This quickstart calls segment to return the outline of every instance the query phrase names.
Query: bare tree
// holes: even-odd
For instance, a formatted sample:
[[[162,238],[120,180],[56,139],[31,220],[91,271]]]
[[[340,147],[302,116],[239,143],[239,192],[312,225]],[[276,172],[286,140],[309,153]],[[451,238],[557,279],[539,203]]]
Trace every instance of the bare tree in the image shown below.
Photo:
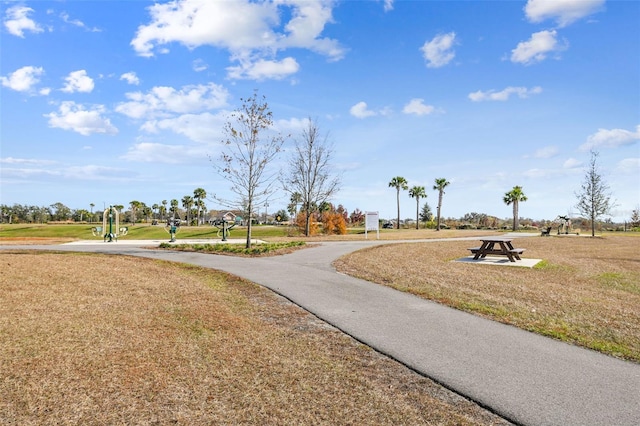
[[[331,165],[333,151],[327,135],[321,135],[317,122],[309,118],[300,138],[295,140],[293,151],[288,164],[288,170],[281,182],[285,190],[290,193],[292,202],[295,200],[301,204],[301,211],[305,216],[305,235],[310,235],[310,221],[312,213],[320,206],[327,202],[339,189],[341,180],[339,175],[334,172]]]
[[[591,159],[586,171],[583,183],[581,187],[581,191],[576,194],[578,202],[576,206],[580,213],[588,218],[591,223],[591,235],[595,237],[595,226],[597,219],[603,215],[608,214],[615,204],[611,199],[611,194],[608,186],[604,180],[597,164],[597,158],[599,153],[595,151],[591,151]]]
[[[252,216],[255,208],[265,202],[274,189],[275,173],[271,172],[269,166],[281,149],[284,139],[280,134],[271,133],[273,124],[272,115],[264,96],[259,100],[255,92],[251,97],[242,100],[242,106],[231,115],[224,129],[227,138],[224,142],[226,147],[221,154],[221,161],[213,164],[215,169],[230,182],[232,192],[237,196],[234,200],[222,199],[213,195],[215,199],[228,207],[243,209],[247,215],[246,249],[251,247]]]

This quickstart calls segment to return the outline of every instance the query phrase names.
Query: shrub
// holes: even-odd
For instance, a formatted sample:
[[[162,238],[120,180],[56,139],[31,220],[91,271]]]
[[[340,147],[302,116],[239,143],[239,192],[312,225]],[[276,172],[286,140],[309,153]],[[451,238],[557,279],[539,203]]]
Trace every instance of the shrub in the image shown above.
[[[336,212],[325,212],[322,216],[323,228],[323,232],[330,235],[334,234],[339,235],[345,235],[347,232],[346,223],[344,217],[340,214]]]

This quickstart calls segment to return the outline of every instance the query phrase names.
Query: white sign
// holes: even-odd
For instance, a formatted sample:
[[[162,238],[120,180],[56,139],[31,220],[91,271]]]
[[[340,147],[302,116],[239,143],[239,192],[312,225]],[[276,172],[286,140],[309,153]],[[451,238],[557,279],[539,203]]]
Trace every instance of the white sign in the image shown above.
[[[367,231],[371,230],[375,230],[377,234],[377,238],[379,239],[379,212],[365,212],[365,238],[368,238]]]

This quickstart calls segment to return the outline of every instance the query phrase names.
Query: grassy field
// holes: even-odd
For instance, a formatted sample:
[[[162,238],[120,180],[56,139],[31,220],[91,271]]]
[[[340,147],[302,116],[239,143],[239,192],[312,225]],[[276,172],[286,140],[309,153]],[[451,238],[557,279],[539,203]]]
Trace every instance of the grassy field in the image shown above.
[[[612,235],[599,238],[568,236],[539,237],[515,239],[514,246],[525,248],[524,257],[544,260],[534,269],[451,262],[469,254],[467,248],[479,245],[472,241],[459,241],[420,243],[405,243],[374,247],[350,254],[334,263],[339,271],[508,324],[625,359],[640,362],[640,241],[637,236]]]
[[[333,425],[374,424],[379,425],[498,425],[507,423],[480,407],[380,355],[263,288],[220,272],[176,264],[129,257],[89,254],[18,251],[3,251],[0,281],[0,424],[31,425],[83,424],[274,425],[294,424]]]
[[[0,244],[16,241],[24,242],[30,239],[45,243],[47,238],[54,242],[80,240],[103,240],[100,236],[96,237],[92,235],[91,228],[102,224],[0,224]],[[285,226],[261,225],[252,227],[252,237],[269,241],[290,241],[293,237],[297,240],[314,241],[356,240],[365,238],[363,228],[348,228],[348,235],[334,235],[330,236],[320,235],[307,238],[302,236],[292,228]],[[399,230],[389,229],[380,230],[380,239],[387,240],[430,238],[447,238],[459,236],[487,235],[499,233],[494,231],[458,230],[444,230],[437,232],[430,229],[403,229]],[[127,224],[128,234],[121,239],[152,239],[169,240],[170,236],[162,226],[155,226],[148,224],[137,224],[132,226]],[[176,235],[177,239],[212,239],[221,238],[216,227],[203,225],[198,227],[192,226],[181,227]],[[246,238],[246,227],[234,227],[228,237],[236,239]],[[368,239],[376,239],[376,233],[369,232]]]
[[[364,419],[375,419],[375,424],[504,424],[503,420],[367,348],[264,289],[234,277],[214,271],[151,260],[88,254],[3,251],[0,291],[0,424],[361,424]],[[526,248],[525,257],[544,259],[535,269],[501,267],[451,262],[467,254],[474,241],[396,243],[362,250],[338,260],[335,266],[341,271],[508,324],[640,363],[640,259],[638,234],[613,234],[598,238],[562,236],[515,239],[515,246]],[[1,225],[0,244],[9,242],[77,239],[66,225],[31,227]],[[488,235],[487,231],[384,230],[380,239],[413,239]],[[292,241],[276,227],[263,227],[268,241]],[[308,240],[364,239],[356,230],[348,236],[314,237]],[[141,236],[164,230],[142,225],[138,228]]]

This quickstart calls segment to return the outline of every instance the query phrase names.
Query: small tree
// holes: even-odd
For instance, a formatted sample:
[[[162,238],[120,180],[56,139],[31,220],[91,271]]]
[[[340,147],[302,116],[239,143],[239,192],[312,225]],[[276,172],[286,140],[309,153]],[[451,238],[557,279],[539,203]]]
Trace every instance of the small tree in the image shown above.
[[[427,196],[424,186],[413,186],[409,191],[409,196],[416,199],[416,229],[419,229],[419,204],[420,198],[426,198]]]
[[[432,218],[432,213],[430,205],[426,202],[425,202],[421,210],[419,218],[420,218],[420,221],[425,222],[429,222]]]
[[[285,209],[281,209],[276,212],[274,217],[275,221],[279,223],[289,221],[290,218],[286,210]]]
[[[638,227],[640,227],[640,206],[638,206],[632,211],[631,220],[631,225],[633,228]]]
[[[576,195],[578,202],[576,206],[580,213],[589,219],[591,224],[591,236],[595,237],[595,224],[599,217],[609,213],[614,206],[609,189],[600,172],[597,162],[598,152],[591,150],[591,159],[586,171],[581,189]]]
[[[388,185],[396,189],[397,193],[397,218],[396,229],[399,229],[400,225],[400,199],[399,195],[401,190],[407,190],[408,188],[407,182],[405,178],[400,176],[392,178]]]
[[[519,202],[523,202],[527,201],[527,196],[522,192],[522,187],[518,186],[514,186],[511,191],[504,194],[503,200],[506,205],[513,205],[513,231],[517,230],[519,226]]]
[[[440,229],[441,209],[444,192],[444,188],[451,183],[444,178],[435,178],[435,184],[433,187],[433,189],[438,191],[438,195],[437,216],[437,225],[436,230],[439,231]]]
[[[329,211],[325,211],[322,213],[323,233],[330,235],[335,234],[339,235],[343,235],[347,233],[346,226],[346,222],[343,215],[333,209]]]
[[[365,215],[364,214],[360,209],[356,208],[351,214],[349,217],[349,220],[351,224],[358,224],[363,223],[365,219]]]
[[[274,190],[275,174],[270,172],[269,166],[281,149],[284,139],[280,134],[273,134],[264,138],[264,134],[271,130],[273,123],[272,114],[264,97],[259,101],[255,92],[249,99],[241,99],[243,105],[231,115],[224,129],[227,138],[224,142],[227,149],[223,150],[221,157],[221,163],[214,166],[220,175],[226,178],[231,183],[231,190],[238,197],[234,200],[230,200],[214,197],[223,204],[232,208],[241,208],[246,212],[247,220],[246,249],[251,247],[252,218],[254,214],[256,207],[265,203]]]
[[[304,235],[310,236],[310,223],[312,214],[317,207],[327,202],[340,188],[340,177],[333,172],[331,165],[333,151],[326,135],[322,135],[316,122],[308,119],[307,126],[303,131],[301,137],[295,141],[292,154],[289,160],[288,172],[282,180],[282,184],[285,190],[291,194],[291,202],[295,201],[301,203],[301,211],[305,217]]]

